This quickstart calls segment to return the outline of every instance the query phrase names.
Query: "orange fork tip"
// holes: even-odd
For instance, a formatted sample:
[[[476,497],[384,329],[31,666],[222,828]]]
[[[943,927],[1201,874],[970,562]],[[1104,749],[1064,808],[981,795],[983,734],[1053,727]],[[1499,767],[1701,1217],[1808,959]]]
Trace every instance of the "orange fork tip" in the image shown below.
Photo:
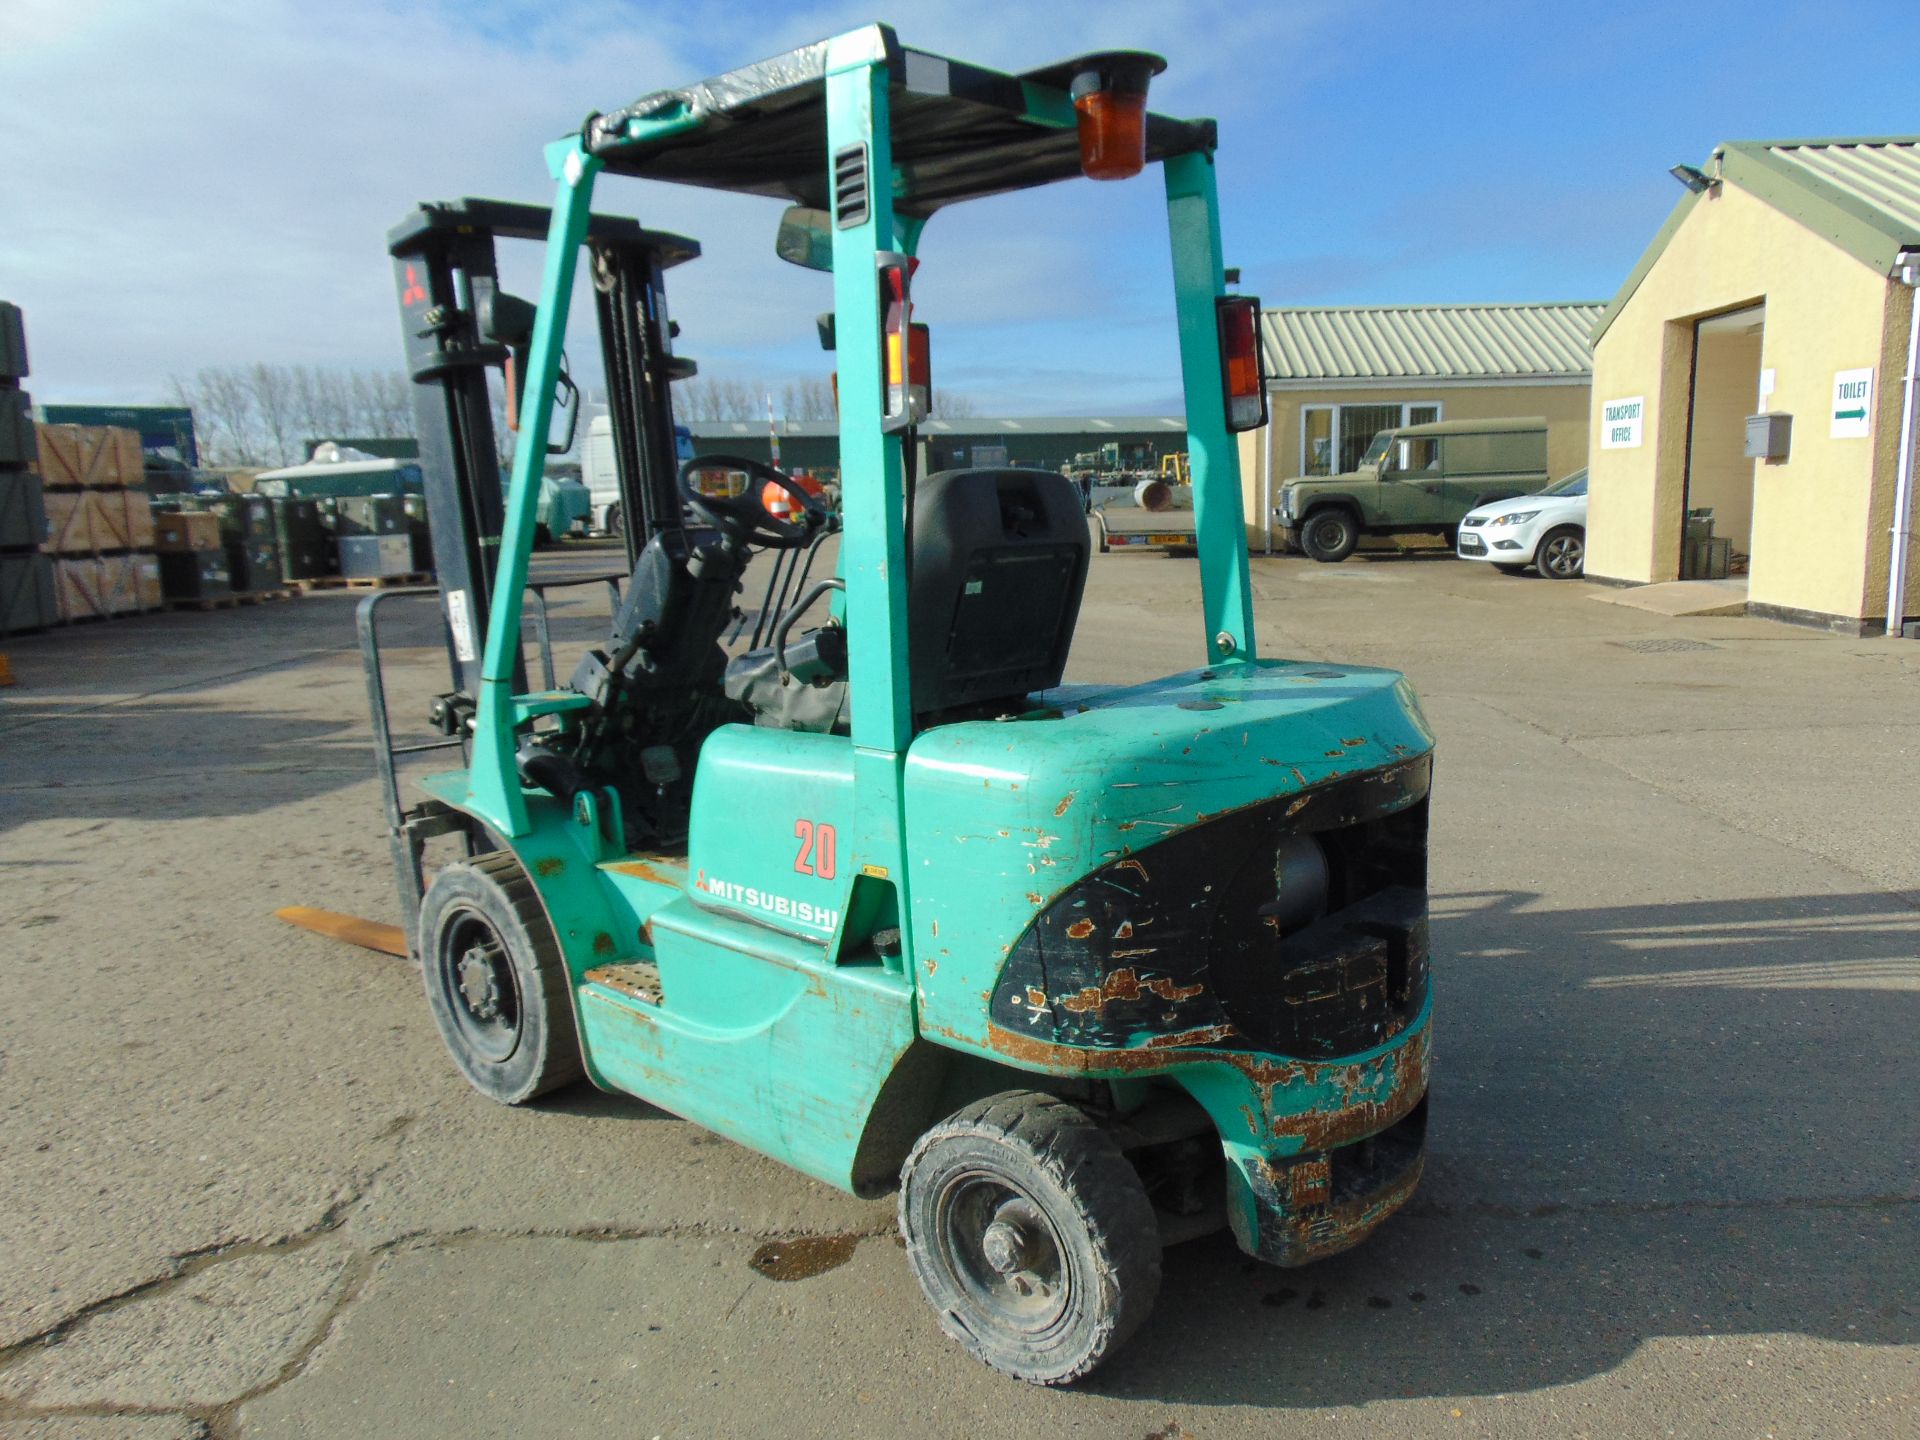
[[[401,927],[327,910],[303,906],[289,906],[274,911],[275,917],[287,923],[345,943],[401,958],[408,958],[409,950],[405,934]]]

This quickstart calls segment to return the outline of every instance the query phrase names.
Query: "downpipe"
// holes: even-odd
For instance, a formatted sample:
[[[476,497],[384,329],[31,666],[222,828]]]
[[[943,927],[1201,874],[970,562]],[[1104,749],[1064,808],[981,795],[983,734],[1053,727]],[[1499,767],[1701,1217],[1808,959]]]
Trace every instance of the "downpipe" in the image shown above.
[[[1886,635],[1901,636],[1906,608],[1907,580],[1912,540],[1916,448],[1920,441],[1920,341],[1920,251],[1907,250],[1900,253],[1898,279],[1909,288],[1910,306],[1909,338],[1903,384],[1901,429],[1895,479],[1895,502],[1891,536]]]

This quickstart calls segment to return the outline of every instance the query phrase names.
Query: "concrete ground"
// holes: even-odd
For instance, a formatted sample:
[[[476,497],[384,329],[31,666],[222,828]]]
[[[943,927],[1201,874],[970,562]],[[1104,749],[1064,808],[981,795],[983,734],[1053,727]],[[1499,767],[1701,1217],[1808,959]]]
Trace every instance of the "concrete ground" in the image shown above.
[[[7,1440],[269,1436],[985,1436],[1588,1435],[1907,1436],[1920,1433],[1920,897],[1918,645],[1830,637],[1739,618],[1675,619],[1592,603],[1585,590],[1437,558],[1254,561],[1265,651],[1399,666],[1414,678],[1439,737],[1432,872],[1437,1030],[1431,1163],[1415,1204],[1357,1251],[1299,1272],[1253,1266],[1222,1236],[1173,1249],[1157,1314],[1127,1350],[1076,1391],[1041,1392],[988,1373],[942,1338],[892,1239],[892,1204],[853,1201],[644,1105],[578,1088],[521,1111],[492,1106],[468,1090],[445,1058],[409,965],[284,927],[270,912],[292,902],[394,917],[348,596],[86,626],[7,644],[20,685],[0,693],[0,1427]],[[1132,680],[1195,664],[1201,634],[1192,561],[1119,553],[1096,560],[1070,678]],[[785,1284],[752,1267],[760,1246],[798,1236],[839,1237],[833,1269]],[[411,718],[436,679],[429,634],[398,628],[396,706]]]

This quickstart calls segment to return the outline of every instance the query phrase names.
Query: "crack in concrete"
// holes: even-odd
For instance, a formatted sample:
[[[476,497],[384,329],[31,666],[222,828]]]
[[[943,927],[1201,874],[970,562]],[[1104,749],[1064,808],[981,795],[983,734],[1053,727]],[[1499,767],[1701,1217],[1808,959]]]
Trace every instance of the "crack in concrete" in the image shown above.
[[[468,1226],[449,1230],[422,1229],[391,1236],[355,1252],[327,1310],[273,1378],[216,1406],[151,1408],[136,1405],[40,1407],[0,1400],[0,1419],[152,1417],[178,1416],[198,1423],[209,1440],[230,1440],[238,1434],[238,1413],[247,1403],[272,1393],[304,1373],[367,1290],[384,1259],[410,1251],[458,1249],[528,1240],[597,1244],[650,1240],[697,1240],[723,1237],[762,1241],[821,1238],[825,1232],[812,1229],[757,1230],[696,1222],[638,1226],[527,1226],[496,1230]],[[1570,1215],[1609,1217],[1748,1211],[1890,1210],[1920,1206],[1920,1194],[1891,1192],[1856,1196],[1792,1196],[1767,1199],[1553,1202],[1524,1207],[1477,1201],[1461,1205],[1416,1201],[1401,1212],[1408,1219],[1441,1220],[1465,1217],[1540,1221]],[[53,1343],[86,1319],[171,1288],[209,1266],[248,1254],[292,1254],[349,1225],[353,1208],[368,1203],[368,1184],[331,1207],[326,1218],[294,1238],[268,1244],[213,1247],[180,1257],[180,1274],[129,1288],[0,1353],[0,1370],[33,1345]],[[864,1240],[890,1237],[897,1228],[890,1222],[831,1233]]]

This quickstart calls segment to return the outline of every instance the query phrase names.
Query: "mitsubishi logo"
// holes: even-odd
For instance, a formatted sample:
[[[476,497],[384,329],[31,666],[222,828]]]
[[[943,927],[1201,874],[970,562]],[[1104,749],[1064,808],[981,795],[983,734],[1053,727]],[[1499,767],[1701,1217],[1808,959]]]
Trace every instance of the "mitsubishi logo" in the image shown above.
[[[412,264],[408,264],[405,271],[405,285],[401,299],[403,307],[410,308],[427,300],[428,296],[426,289],[419,283],[415,268]]]

